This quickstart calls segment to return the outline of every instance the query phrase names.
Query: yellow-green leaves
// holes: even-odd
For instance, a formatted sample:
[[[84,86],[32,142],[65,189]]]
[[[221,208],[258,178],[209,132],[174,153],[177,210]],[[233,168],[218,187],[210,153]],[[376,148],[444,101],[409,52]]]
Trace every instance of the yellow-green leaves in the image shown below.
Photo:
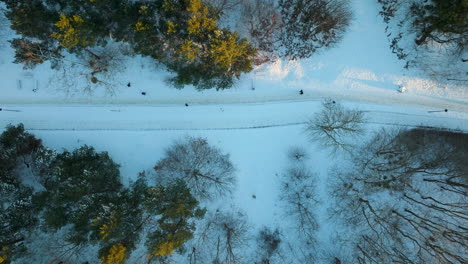
[[[173,252],[177,247],[174,241],[166,241],[157,246],[153,253],[154,256],[164,256],[171,255]]]
[[[191,18],[188,21],[188,26],[187,30],[189,34],[194,35],[198,35],[204,32],[210,32],[216,29],[216,19],[209,17],[209,11],[207,7],[199,0],[190,0],[189,7],[188,5],[187,11],[191,12],[192,14]]]
[[[137,21],[135,24],[135,31],[142,31],[149,30],[150,28],[150,26],[140,21]]]
[[[51,36],[59,40],[59,44],[63,46],[68,49],[72,48],[78,45],[83,46],[87,46],[87,41],[82,35],[81,29],[84,21],[80,16],[76,15],[67,16],[61,13],[59,21],[54,24],[58,28],[58,32],[52,34]]]
[[[171,34],[176,33],[176,26],[173,22],[169,21],[167,23],[167,34]]]
[[[248,72],[252,70],[252,64],[253,66],[252,58],[256,55],[256,50],[250,45],[246,39],[240,39],[237,32],[232,33],[228,32],[224,32],[221,36],[214,40],[213,43],[210,47],[211,55],[210,53],[211,59],[216,66],[225,71],[237,76],[241,74],[241,72]]]
[[[0,253],[0,263],[5,263],[8,258],[8,254],[9,248],[7,246],[3,246],[2,248],[1,246]]]
[[[122,243],[117,243],[110,248],[107,254],[107,255],[101,257],[101,263],[104,264],[121,264],[125,263],[126,258],[126,247],[121,244]]]
[[[180,52],[184,58],[190,61],[193,61],[197,58],[199,54],[198,53],[199,48],[191,41],[190,40],[186,40],[182,45],[180,51]]]
[[[141,15],[146,15],[148,12],[148,7],[143,5],[141,7],[140,5],[139,12]]]
[[[151,28],[150,24],[143,22],[142,19],[144,20],[144,18],[148,16],[149,9],[148,6],[142,5],[139,8],[138,13],[140,14],[140,18],[138,20],[135,24],[134,30],[138,32],[145,31],[149,30]]]

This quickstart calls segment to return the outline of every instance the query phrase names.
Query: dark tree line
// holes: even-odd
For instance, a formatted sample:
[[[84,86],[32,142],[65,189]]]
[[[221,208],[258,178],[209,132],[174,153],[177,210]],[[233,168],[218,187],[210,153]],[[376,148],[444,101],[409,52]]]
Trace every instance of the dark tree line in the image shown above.
[[[25,68],[32,68],[49,60],[53,69],[68,67],[63,63],[70,59],[67,53],[71,53],[79,59],[71,61],[72,65],[79,65],[90,70],[85,74],[90,84],[99,83],[105,85],[106,72],[112,71],[112,65],[102,52],[113,43],[128,45],[133,53],[153,58],[175,75],[168,80],[176,87],[181,88],[186,85],[193,85],[198,89],[223,89],[231,87],[236,79],[243,73],[251,71],[254,65],[279,57],[289,59],[307,58],[320,49],[332,46],[339,42],[350,23],[351,15],[347,0],[281,0],[276,6],[272,0],[227,0],[217,1],[187,0],[176,1],[170,0],[142,1],[121,0],[82,0],[74,1],[52,0],[1,0],[7,5],[6,16],[11,21],[11,27],[20,37],[11,40],[11,45],[16,51],[15,62],[24,64]],[[241,31],[246,31],[245,38],[240,37],[239,33],[219,26],[220,16],[226,16],[230,13],[240,13]]]
[[[200,89],[216,88],[223,89],[231,86],[235,78],[252,69],[252,60],[256,52],[245,39],[241,39],[237,33],[221,28],[217,24],[218,17],[215,8],[199,0],[173,1],[169,0],[145,1],[103,1],[99,0],[93,1],[84,0],[76,1],[48,0],[39,1],[31,0],[23,0],[19,1],[3,0],[7,6],[6,14],[12,23],[10,27],[23,37],[11,41],[16,51],[16,62],[24,63],[29,68],[49,60],[55,65],[63,59],[64,51],[79,55],[86,54],[89,58],[85,64],[97,63],[102,56],[94,50],[111,42],[119,42],[129,44],[136,53],[154,58],[176,74],[170,81],[177,87],[191,84]],[[98,75],[95,71],[91,76],[93,83],[97,82]]]
[[[20,170],[28,170],[30,165],[30,156],[34,154],[41,146],[41,141],[30,134],[25,132],[22,126],[17,127],[12,127],[0,135],[0,204],[1,208],[0,213],[1,222],[0,227],[0,259],[2,263],[8,263],[10,259],[20,256],[26,249],[23,243],[27,237],[28,233],[32,230],[33,226],[37,224],[38,220],[36,216],[37,212],[32,202],[33,188],[22,183]]]
[[[9,263],[16,258],[25,256],[27,252],[25,245],[30,236],[30,232],[41,226],[44,231],[53,233],[67,226],[64,240],[77,247],[96,245],[100,248],[98,253],[102,263],[124,263],[144,237],[150,261],[163,259],[182,249],[185,242],[192,238],[195,229],[194,220],[204,217],[205,210],[198,206],[198,201],[192,196],[191,191],[183,180],[175,180],[168,185],[148,184],[144,174],[128,187],[122,185],[119,167],[106,152],[96,152],[93,148],[85,145],[71,152],[57,153],[42,146],[41,141],[26,131],[22,125],[8,127],[0,136],[0,198],[2,208],[0,212],[2,220],[0,227],[0,259],[2,263]],[[31,188],[25,183],[35,181]]]

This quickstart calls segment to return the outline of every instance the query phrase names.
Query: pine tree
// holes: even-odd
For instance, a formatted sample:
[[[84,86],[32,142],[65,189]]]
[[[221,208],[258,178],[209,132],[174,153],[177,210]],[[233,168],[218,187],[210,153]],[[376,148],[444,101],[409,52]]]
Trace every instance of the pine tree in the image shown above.
[[[0,136],[0,217],[1,221],[0,228],[0,263],[7,263],[23,253],[25,249],[21,242],[27,239],[28,234],[35,226],[37,222],[36,211],[31,202],[32,188],[24,184],[21,179],[21,175],[22,167],[31,166],[28,162],[33,154],[42,147],[41,141],[25,131],[23,125],[21,124],[16,126],[9,126]]]
[[[468,22],[468,1],[464,0],[434,0],[429,2],[419,3],[414,3],[411,7],[411,11],[414,16],[414,19],[412,24],[418,35],[415,41],[417,45],[421,45],[425,43],[429,40],[444,44],[447,43],[454,43],[462,49],[467,44]]]
[[[106,206],[117,199],[117,195],[122,188],[118,166],[109,156],[106,152],[96,154],[95,149],[86,145],[71,152],[65,152],[57,155],[51,165],[50,174],[42,176],[41,180],[45,190],[35,195],[35,203],[45,210],[44,215],[45,223],[49,230],[54,231],[68,224],[72,224],[73,226],[68,237],[69,241],[77,244],[88,242],[88,234],[91,230],[91,220],[96,218],[102,210],[105,210]]]
[[[9,10],[7,15],[17,33],[23,35],[23,39],[12,43],[16,51],[16,61],[26,63],[30,67],[52,58],[59,60],[63,59],[60,55],[63,49],[78,55],[83,52],[91,53],[90,49],[105,45],[110,41],[119,41],[130,44],[136,53],[154,58],[166,66],[176,76],[170,80],[177,87],[191,84],[200,89],[214,88],[219,89],[229,88],[241,74],[252,70],[252,61],[256,53],[255,49],[244,39],[240,39],[237,34],[221,28],[217,24],[219,13],[208,3],[201,0],[187,0],[183,1],[163,0],[156,1],[80,0],[75,1],[49,0],[44,5],[41,1],[23,0],[0,0],[7,3]],[[37,54],[38,51],[49,50],[47,55]],[[93,82],[97,82],[97,78],[89,78]]]
[[[205,215],[205,210],[198,207],[198,202],[191,194],[184,181],[179,180],[168,186],[159,186],[149,189],[148,195],[145,202],[147,212],[161,216],[157,221],[159,225],[157,230],[153,231],[149,236],[146,244],[150,252],[153,257],[158,257],[170,255],[176,250],[182,247],[185,242],[193,237],[195,226],[191,220],[195,218],[201,218]]]
[[[48,40],[54,29],[54,24],[58,19],[59,15],[56,11],[49,8],[43,1],[29,0],[23,0],[19,1],[15,0],[1,0],[6,3],[7,9],[6,16],[11,22],[11,28],[24,37],[31,38],[35,38],[41,40]]]

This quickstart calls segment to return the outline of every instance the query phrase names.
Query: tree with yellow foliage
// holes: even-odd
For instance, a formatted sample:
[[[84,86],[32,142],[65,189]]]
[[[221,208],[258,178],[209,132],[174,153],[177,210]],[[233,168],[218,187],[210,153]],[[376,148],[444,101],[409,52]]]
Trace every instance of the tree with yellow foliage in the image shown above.
[[[6,263],[7,260],[9,255],[9,248],[6,246],[2,246],[0,249],[0,263]]]
[[[78,45],[83,46],[87,46],[87,41],[85,37],[86,36],[82,31],[84,20],[80,16],[76,15],[67,16],[61,13],[59,21],[56,22],[55,25],[58,29],[58,32],[53,33],[51,36],[59,40],[59,44],[63,46],[68,49],[70,49]]]
[[[59,53],[65,51],[79,55],[86,52],[97,53],[90,50],[114,41],[129,44],[137,54],[153,57],[177,75],[169,80],[178,88],[190,84],[200,89],[214,88],[219,89],[229,88],[241,74],[252,70],[252,62],[256,52],[245,39],[240,39],[237,34],[222,28],[217,23],[220,14],[208,1],[196,0],[123,1],[119,0],[76,0],[72,1],[54,0],[47,0],[47,5],[31,0],[0,0],[7,3],[8,10],[7,15],[12,23],[12,28],[28,39],[26,41],[42,44],[30,47],[37,48],[43,46],[59,54],[52,59],[58,61],[67,59]],[[41,63],[50,57],[37,58],[20,52],[27,52],[22,46],[16,45],[18,59],[33,59],[31,66]],[[93,83],[99,83],[96,76],[89,79]]]
[[[127,254],[126,253],[127,250],[125,246],[121,243],[117,243],[117,244],[112,245],[107,251],[105,255],[101,256],[101,264],[124,264],[126,259],[128,258]]]
[[[122,263],[127,259],[138,243],[144,232],[149,232],[146,243],[149,258],[163,258],[169,256],[182,247],[186,241],[192,237],[194,229],[193,219],[203,217],[205,210],[198,208],[198,202],[191,194],[185,183],[180,181],[164,186],[160,185],[152,187],[148,186],[144,176],[140,176],[138,180],[127,189],[121,192],[118,199],[107,205],[106,212],[102,212],[92,222],[92,229],[91,238],[100,245],[99,255],[103,264]]]
[[[189,35],[197,37],[206,37],[203,35],[208,34],[208,36],[212,32],[218,29],[216,22],[218,18],[213,15],[215,14],[210,14],[209,10],[207,6],[203,4],[201,0],[189,0],[189,5],[188,3],[187,11],[191,13],[190,17],[187,22],[187,31]]]
[[[161,186],[150,188],[145,202],[147,211],[150,213],[161,215],[157,221],[158,225],[158,229],[149,234],[146,244],[148,248],[150,258],[156,258],[171,255],[176,250],[182,247],[185,242],[193,237],[193,233],[195,226],[191,220],[195,218],[201,218],[205,215],[205,210],[198,207],[198,202],[191,194],[185,183],[179,180],[165,187]]]
[[[251,59],[255,54],[255,49],[250,45],[246,39],[240,39],[237,32],[232,33],[226,30],[220,34],[219,38],[214,40],[210,50],[212,54],[210,54],[214,64],[222,69],[227,73],[239,77],[242,72],[248,72],[252,70],[253,62]]]

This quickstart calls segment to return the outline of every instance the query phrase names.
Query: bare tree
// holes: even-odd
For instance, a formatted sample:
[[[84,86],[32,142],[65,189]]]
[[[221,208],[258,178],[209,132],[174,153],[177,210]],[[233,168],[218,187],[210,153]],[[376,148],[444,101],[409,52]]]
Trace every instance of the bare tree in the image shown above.
[[[289,149],[287,154],[290,161],[297,162],[302,162],[307,159],[309,158],[309,154],[308,154],[306,149],[300,146],[294,146]]]
[[[466,201],[468,186],[467,182],[468,170],[466,163],[468,156],[468,135],[459,132],[418,128],[413,130],[379,131],[371,141],[355,153],[349,167],[341,165],[336,174],[331,195],[336,198],[332,211],[343,218],[344,222],[354,227],[355,232],[359,234],[354,243],[356,263],[467,263],[468,239],[466,221],[468,217],[468,205]]]
[[[206,139],[200,138],[187,137],[183,140],[176,142],[166,150],[165,157],[158,162],[154,168],[156,172],[156,177],[158,181],[165,182],[170,182],[179,179],[184,180],[195,195],[201,199],[209,199],[231,193],[235,185],[235,169],[229,158],[229,154],[223,154],[220,149],[209,145]]]
[[[285,260],[280,251],[281,241],[282,241],[280,232],[278,228],[273,230],[265,226],[260,229],[256,239],[258,247],[259,248],[257,254],[261,264],[271,264],[274,258],[279,259],[283,264]]]
[[[64,230],[54,233],[47,233],[36,230],[29,239],[24,242],[25,245],[29,250],[23,253],[21,257],[14,262],[19,264],[40,263],[86,263],[86,261],[93,263],[99,260],[97,257],[97,248],[92,245],[84,243],[85,244],[75,245],[65,241]]]
[[[343,240],[336,237],[334,237],[331,244],[324,247],[320,253],[320,258],[324,264],[348,264],[355,263],[351,257],[347,254],[346,245]]]
[[[284,203],[286,215],[292,217],[297,224],[298,232],[304,240],[306,244],[310,245],[315,242],[315,233],[318,228],[318,224],[314,212],[315,207],[318,202],[316,199],[315,182],[315,175],[302,165],[299,165],[288,168],[282,177],[280,198]]]
[[[350,23],[352,15],[348,4],[349,0],[316,0],[312,1],[302,0],[249,0],[241,2],[239,27],[240,31],[244,33],[258,50],[258,55],[255,62],[258,65],[279,58],[296,60],[309,57],[319,50],[333,46],[341,40]]]
[[[261,64],[268,61],[273,60],[278,56],[277,52],[280,42],[280,29],[282,26],[282,21],[280,13],[273,0],[251,0],[249,1],[243,1],[242,4],[240,23],[241,23],[241,32],[245,32],[254,47],[258,49],[259,53],[255,64]]]
[[[236,9],[241,3],[247,1],[245,0],[205,0],[205,2],[216,9],[218,17],[219,16],[224,16],[231,12],[235,11]]]
[[[278,4],[282,19],[281,38],[280,36],[281,46],[280,53],[282,57],[294,59],[308,58],[318,50],[324,48],[331,47],[339,42],[342,38],[350,23],[352,15],[348,0],[316,0],[312,1],[306,0],[279,0]]]
[[[242,263],[243,254],[250,238],[248,237],[249,227],[245,214],[239,211],[237,212],[225,212],[218,210],[216,212],[206,216],[202,225],[198,230],[196,236],[198,239],[197,246],[193,248],[193,252],[198,251],[204,251],[211,263],[218,263],[229,264]]]
[[[126,44],[112,43],[105,47],[88,48],[77,54],[71,55],[66,58],[62,58],[54,64],[52,68],[56,70],[55,74],[50,80],[50,85],[70,96],[77,94],[83,94],[91,95],[98,89],[103,88],[105,93],[109,95],[115,95],[116,88],[123,85],[117,85],[116,75],[124,70],[125,62],[127,56],[132,54]]]
[[[59,53],[59,49],[48,42],[42,41],[33,41],[27,38],[15,38],[10,41],[12,47],[15,51],[15,58],[14,62],[23,64],[23,68],[28,69],[32,69],[38,65],[43,63],[46,61],[50,61],[53,67],[56,67],[57,63],[64,57]]]
[[[347,109],[337,102],[330,100],[325,100],[322,105],[322,110],[318,113],[308,122],[305,130],[308,134],[311,141],[318,141],[323,147],[330,148],[334,151],[341,149],[347,149],[351,146],[347,139],[359,136],[364,132],[363,125],[365,121],[364,114],[362,111]]]

